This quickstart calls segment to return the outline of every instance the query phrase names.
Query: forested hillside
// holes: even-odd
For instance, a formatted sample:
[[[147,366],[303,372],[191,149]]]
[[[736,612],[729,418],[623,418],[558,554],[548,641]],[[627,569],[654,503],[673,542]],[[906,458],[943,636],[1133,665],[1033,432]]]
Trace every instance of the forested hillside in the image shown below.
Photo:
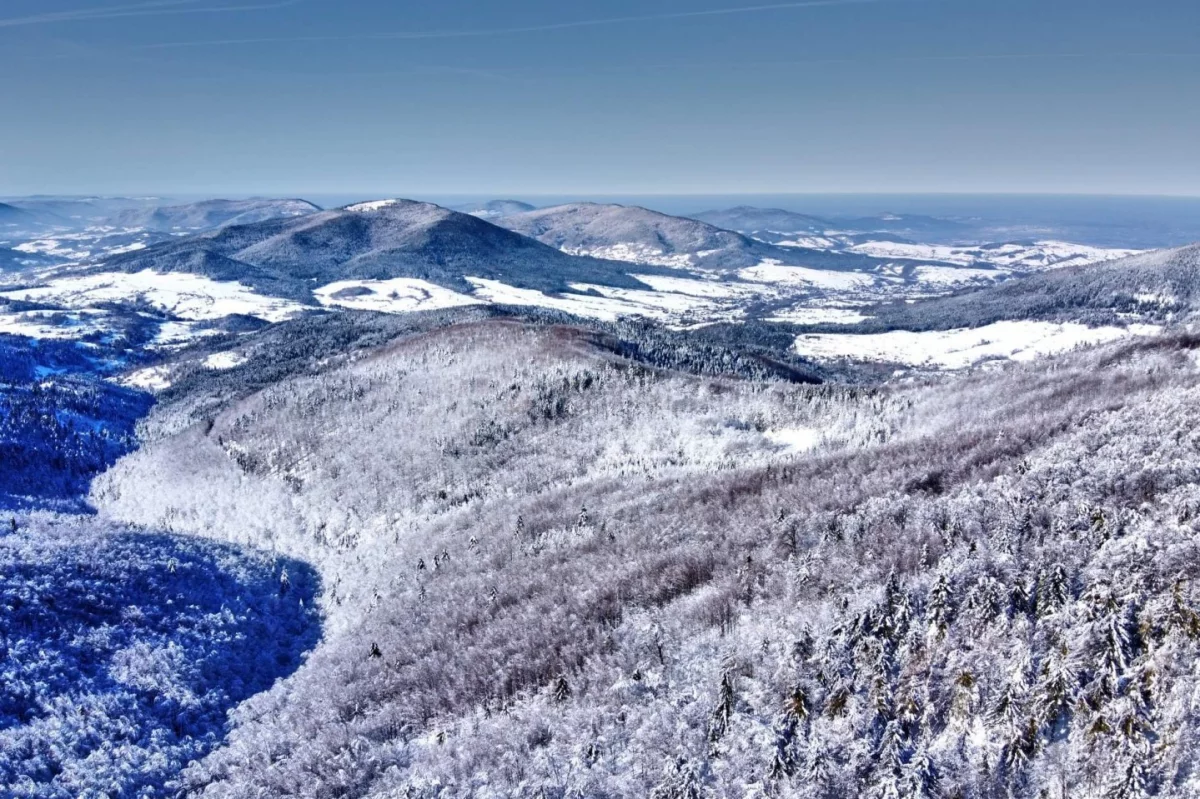
[[[108,518],[267,548],[316,565],[324,582],[325,637],[295,674],[237,708],[229,740],[183,774],[190,791],[203,796],[696,796],[1191,797],[1200,789],[1192,757],[1199,728],[1192,698],[1200,623],[1194,524],[1200,505],[1196,338],[1180,332],[967,375],[869,389],[691,376],[648,368],[603,351],[575,328],[481,321],[400,338],[376,351],[233,397],[186,430],[154,420],[180,413],[169,400],[154,411],[149,427],[164,434],[99,478],[90,498]]]

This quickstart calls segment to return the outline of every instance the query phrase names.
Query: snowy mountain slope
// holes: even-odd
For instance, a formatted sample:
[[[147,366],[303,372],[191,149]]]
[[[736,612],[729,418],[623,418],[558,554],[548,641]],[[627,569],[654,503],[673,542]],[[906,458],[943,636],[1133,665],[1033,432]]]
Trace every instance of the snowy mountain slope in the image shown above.
[[[131,209],[121,212],[110,223],[120,227],[165,232],[188,231],[208,229],[229,225],[249,224],[276,218],[289,218],[307,215],[322,210],[317,206],[301,199],[264,199],[232,200],[214,199],[194,203]]]
[[[779,248],[738,233],[688,218],[671,216],[635,206],[576,203],[506,216],[496,220],[498,224],[567,252],[653,265],[721,272],[729,272],[751,267],[768,260],[831,269],[870,269],[880,263],[868,257]]]
[[[996,236],[998,231],[977,230],[950,220],[885,214],[878,217],[826,220],[777,209],[763,209],[745,206],[722,211],[704,212],[693,217],[783,247],[794,247],[864,255],[887,260],[916,261],[934,265],[994,268],[1000,270],[995,279],[1056,267],[1089,264],[1136,254],[1136,250],[1094,246],[1050,239],[1015,241],[985,239],[990,243],[979,243],[978,235]]]
[[[924,331],[894,330],[882,333],[851,333],[801,334],[793,345],[801,356],[817,359],[875,361],[899,364],[904,366],[943,369],[961,369],[996,360],[1029,360],[1079,347],[1116,340],[1131,335],[1155,335],[1162,329],[1153,325],[1090,327],[1075,322],[1057,323],[1029,320],[997,322],[979,327]]]
[[[1200,305],[1200,244],[1187,247],[1149,252],[1099,264],[1053,270],[978,290],[914,303],[895,303],[871,307],[869,329],[903,328],[913,330],[932,330],[966,326],[973,327],[1005,320],[1079,321],[1105,324],[1134,322],[1159,323],[1191,315]]]
[[[571,331],[491,323],[459,326],[405,340],[233,401],[199,424],[155,440],[103,477],[93,493],[104,514],[215,538],[262,542],[317,565],[324,580],[327,636],[295,674],[238,708],[228,743],[185,771],[184,783],[195,795],[464,796],[552,795],[613,796],[1038,796],[1069,784],[1089,796],[1116,791],[1131,778],[1172,799],[1190,797],[1198,784],[1193,752],[1200,730],[1192,704],[1200,627],[1193,510],[1200,497],[1200,466],[1194,446],[1200,377],[1193,337],[1169,335],[948,380],[875,390],[700,379],[640,368],[595,351]]]
[[[862,253],[873,257],[948,263],[962,266],[989,265],[1019,272],[1029,272],[1052,268],[1085,265],[1136,255],[1137,250],[1102,248],[1050,240],[1027,242],[1015,242],[981,245],[928,245],[891,241],[869,241],[848,247],[849,251]]]

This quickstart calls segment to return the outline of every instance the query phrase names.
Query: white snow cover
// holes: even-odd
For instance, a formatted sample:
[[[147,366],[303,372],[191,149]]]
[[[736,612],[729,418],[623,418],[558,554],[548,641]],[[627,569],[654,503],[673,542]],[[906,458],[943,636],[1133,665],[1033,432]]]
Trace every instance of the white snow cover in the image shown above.
[[[427,281],[413,278],[396,278],[385,280],[350,280],[334,282],[316,289],[313,294],[322,305],[353,309],[395,313],[437,309],[480,304],[482,300],[450,290]]]
[[[90,310],[75,312],[48,310],[35,310],[12,312],[0,312],[0,333],[22,336],[33,338],[58,339],[80,338],[93,333],[104,331],[107,314],[101,310]]]
[[[173,368],[168,365],[163,365],[144,368],[127,374],[114,381],[125,386],[153,392],[168,389],[171,385],[170,376]]]
[[[271,322],[282,321],[304,311],[306,307],[289,300],[260,295],[247,286],[235,282],[219,281],[189,273],[160,273],[150,269],[134,273],[111,272],[58,278],[40,287],[3,291],[0,295],[8,298],[32,301],[48,301],[74,308],[90,307],[102,302],[140,300],[167,313],[188,320],[215,319],[234,314],[250,315]]]
[[[212,353],[204,359],[202,363],[205,368],[216,370],[224,370],[234,368],[244,363],[248,360],[247,356],[241,353],[231,351]]]
[[[857,360],[894,362],[910,366],[946,369],[961,369],[987,359],[1005,358],[1024,361],[1086,345],[1113,340],[1128,335],[1146,335],[1157,333],[1161,328],[1151,325],[1131,325],[1127,328],[1113,327],[1090,328],[1078,323],[1055,323],[1039,321],[1003,321],[977,328],[919,332],[898,330],[875,334],[808,334],[797,337],[794,348],[799,354],[819,359],[848,358]]]
[[[775,242],[776,246],[821,250],[835,249],[839,246],[839,242],[826,237],[816,236],[799,236],[793,239]]]
[[[926,265],[916,267],[913,271],[916,278],[919,283],[942,286],[985,281],[993,281],[1007,276],[1011,273],[994,270],[965,267],[931,266]]]
[[[618,261],[675,268],[688,268],[694,265],[695,257],[702,257],[716,251],[702,251],[695,254],[677,253],[667,253],[662,250],[645,245],[629,243],[619,243],[613,245],[589,248],[577,248],[563,247],[562,251],[569,254]]]
[[[769,288],[759,284],[740,283],[713,279],[696,279],[655,275],[632,274],[632,277],[649,286],[655,291],[681,294],[712,299],[736,300],[741,298],[758,296],[770,292]]]
[[[166,348],[182,346],[202,337],[220,335],[223,331],[209,327],[202,327],[203,323],[189,322],[166,321],[161,323],[155,336],[148,346],[152,348]]]
[[[637,315],[662,321],[675,320],[691,311],[712,308],[711,304],[705,300],[680,294],[667,294],[651,291],[621,289],[585,284],[573,284],[572,288],[582,291],[593,289],[605,296],[567,294],[551,295],[535,290],[518,288],[493,280],[467,276],[468,281],[476,287],[475,295],[493,303],[551,308],[580,316],[608,321],[613,321],[623,316]]]
[[[766,318],[767,321],[801,324],[818,324],[823,323],[846,324],[857,324],[872,318],[862,314],[856,310],[848,308],[809,306],[798,306],[776,312],[771,316]]]
[[[807,427],[794,427],[766,431],[763,435],[771,442],[789,451],[796,452],[807,452],[817,447],[821,439],[821,432],[815,428]]]
[[[823,289],[850,290],[868,287],[875,283],[875,277],[861,273],[814,269],[800,266],[786,266],[773,259],[766,259],[759,265],[741,270],[738,274],[741,279],[756,282],[790,285],[808,285]]]
[[[400,201],[396,199],[382,199],[384,200],[369,201],[346,206],[344,210],[351,212],[359,212],[357,213],[376,211],[391,206],[397,205]]]
[[[849,251],[871,256],[907,260],[932,260],[969,266],[983,261],[1005,267],[1030,270],[1095,263],[1133,255],[1138,250],[1104,248],[1053,240],[1044,240],[1028,244],[1009,243],[998,246],[970,246],[934,245],[881,241],[867,242],[850,247]]]

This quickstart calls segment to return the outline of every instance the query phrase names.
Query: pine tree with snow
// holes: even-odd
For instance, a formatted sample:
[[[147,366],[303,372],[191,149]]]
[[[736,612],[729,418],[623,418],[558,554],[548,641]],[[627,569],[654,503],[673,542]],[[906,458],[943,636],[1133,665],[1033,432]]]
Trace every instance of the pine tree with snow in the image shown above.
[[[951,586],[945,572],[941,572],[931,592],[927,609],[927,617],[930,636],[938,640],[944,638],[951,622],[953,611]]]
[[[556,679],[552,687],[552,697],[555,702],[560,704],[565,702],[571,697],[571,689],[565,675],[559,675]]]
[[[728,731],[732,718],[735,702],[734,675],[732,669],[725,669],[722,674],[719,686],[717,703],[710,716],[708,735],[708,742],[714,745],[720,741]]]

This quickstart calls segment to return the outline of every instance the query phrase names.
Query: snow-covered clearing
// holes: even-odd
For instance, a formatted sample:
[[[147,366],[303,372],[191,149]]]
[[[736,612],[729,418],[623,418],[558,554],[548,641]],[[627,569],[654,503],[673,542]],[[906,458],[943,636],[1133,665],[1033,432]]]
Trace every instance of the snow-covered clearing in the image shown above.
[[[884,241],[871,241],[849,247],[848,251],[875,257],[905,260],[936,261],[967,266],[982,263],[1022,270],[1029,270],[1095,263],[1137,254],[1136,250],[1104,248],[1053,240],[1043,240],[1029,244],[1009,243],[998,245],[937,245]]]
[[[640,316],[661,321],[676,321],[693,313],[714,309],[713,304],[706,300],[681,294],[674,294],[628,289],[619,289],[588,284],[572,284],[572,288],[581,291],[594,291],[598,294],[566,294],[550,295],[536,290],[514,287],[495,280],[467,276],[468,281],[476,287],[475,295],[493,303],[500,304],[550,308],[589,318],[612,321],[624,316]]]
[[[354,204],[344,208],[346,211],[359,213],[375,211],[398,204],[400,200],[394,199],[385,199],[381,200],[371,201]]]
[[[10,312],[0,312],[0,333],[36,338],[55,339],[80,338],[94,333],[103,332],[106,328],[105,324],[108,315],[101,310],[88,310],[75,312],[52,310],[33,310]]]
[[[447,308],[477,304],[481,304],[482,300],[450,290],[427,281],[413,278],[396,278],[387,280],[352,280],[340,281],[320,287],[312,293],[323,306],[333,306],[351,309],[396,313]]]
[[[853,309],[833,307],[815,307],[797,306],[792,308],[776,311],[770,316],[765,321],[798,324],[820,324],[824,323],[839,324],[857,324],[872,318]]]
[[[737,275],[744,280],[761,283],[779,284],[792,286],[803,285],[824,289],[839,290],[851,290],[867,288],[873,285],[877,279],[873,276],[861,273],[814,269],[800,266],[786,266],[775,260],[769,259],[756,266],[741,270]]]
[[[305,306],[293,301],[261,295],[241,283],[214,280],[191,273],[160,273],[150,269],[134,273],[110,272],[58,278],[43,286],[0,292],[0,296],[27,301],[52,302],[74,308],[92,307],[105,302],[140,301],[171,315],[188,320],[214,319],[235,314],[253,316],[269,322],[283,321],[306,310]]]
[[[849,358],[854,360],[891,362],[916,367],[959,369],[990,359],[1031,360],[1039,356],[1062,352],[1080,346],[1110,341],[1129,335],[1147,335],[1156,333],[1161,329],[1152,325],[1131,325],[1127,328],[1115,327],[1091,328],[1079,323],[1054,323],[1038,321],[1003,321],[977,328],[919,332],[899,330],[875,334],[809,334],[799,336],[793,347],[801,355],[822,359]]]
[[[572,255],[593,257],[602,259],[675,268],[689,268],[694,265],[695,259],[711,253],[712,250],[693,254],[683,253],[668,253],[663,250],[640,244],[620,243],[615,245],[587,248],[583,247],[571,248],[562,248],[564,252]]]
[[[792,452],[807,452],[817,447],[821,440],[821,434],[818,429],[810,427],[797,427],[793,428],[784,428],[765,431],[762,435],[774,444]]]
[[[830,250],[839,247],[839,241],[825,237],[811,236],[801,236],[792,239],[774,242],[776,246],[820,250]]]
[[[140,369],[117,378],[115,382],[128,387],[154,392],[165,390],[171,386],[172,367],[168,365],[162,365]]]
[[[248,360],[247,356],[239,352],[225,351],[211,354],[204,359],[202,363],[205,368],[213,370],[225,370],[234,368],[244,363]]]
[[[912,272],[919,283],[928,285],[947,286],[959,284],[992,281],[1009,276],[1008,273],[996,270],[965,267],[931,266],[926,265],[916,267]]]

